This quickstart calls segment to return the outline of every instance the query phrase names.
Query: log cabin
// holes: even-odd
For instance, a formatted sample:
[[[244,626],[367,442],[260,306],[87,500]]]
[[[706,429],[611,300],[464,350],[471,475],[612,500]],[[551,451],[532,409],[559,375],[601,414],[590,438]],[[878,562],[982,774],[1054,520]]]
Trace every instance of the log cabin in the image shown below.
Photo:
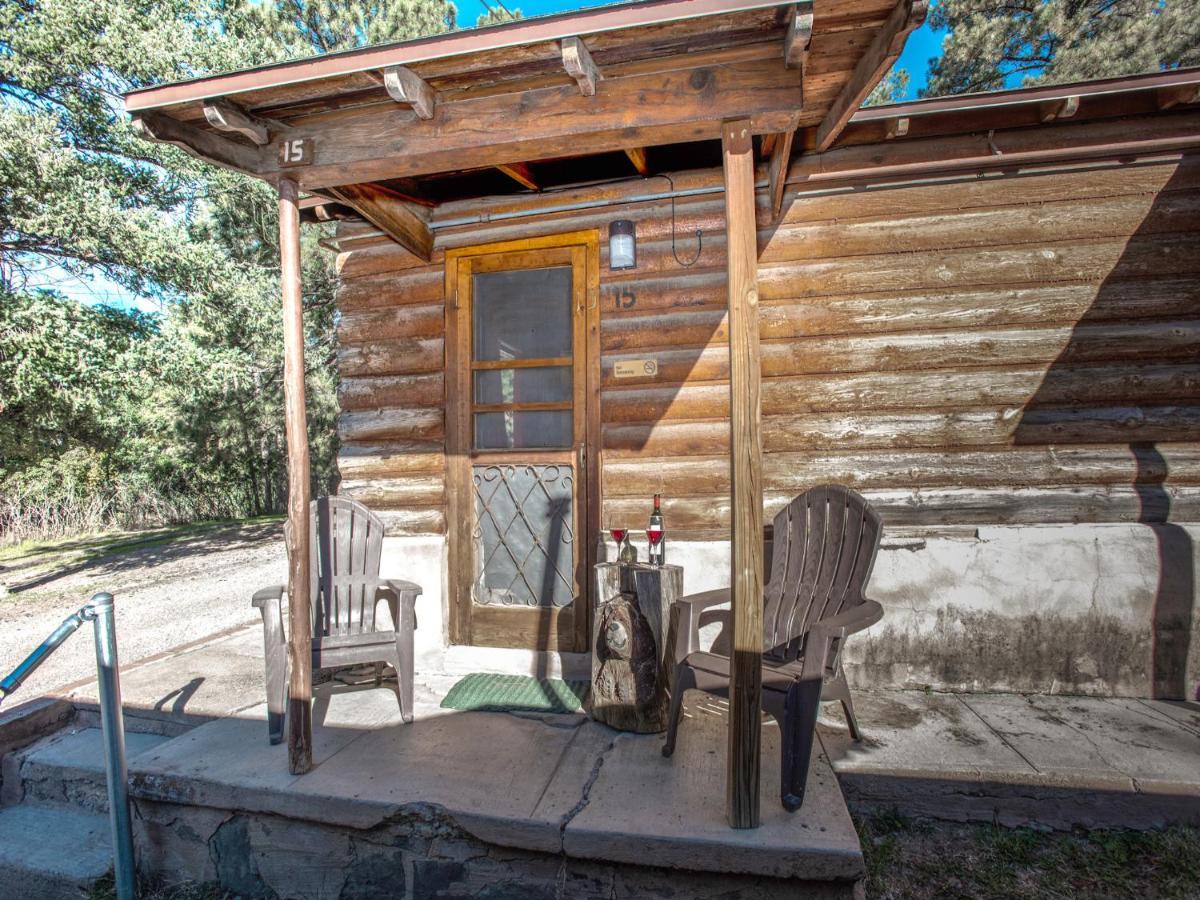
[[[654,0],[528,20],[134,91],[125,103],[142,135],[279,185],[289,366],[290,517],[303,522],[308,499],[296,234],[300,222],[336,222],[341,492],[367,504],[388,522],[384,568],[421,583],[418,670],[573,673],[588,665],[589,566],[616,554],[609,529],[644,530],[653,494],[663,495],[668,561],[683,565],[686,592],[733,586],[733,648],[755,646],[770,518],[792,495],[826,481],[854,486],[880,510],[887,530],[870,589],[888,615],[846,648],[852,685],[1063,692],[1196,699],[1200,668],[1200,618],[1195,603],[1200,500],[1200,69],[861,108],[926,13],[924,0]],[[748,664],[731,697],[731,821],[752,822],[746,799],[756,763],[757,671]],[[306,546],[291,546],[293,595],[306,597]],[[308,698],[302,653],[292,671],[293,705]],[[293,606],[293,642],[306,640],[307,624]]]

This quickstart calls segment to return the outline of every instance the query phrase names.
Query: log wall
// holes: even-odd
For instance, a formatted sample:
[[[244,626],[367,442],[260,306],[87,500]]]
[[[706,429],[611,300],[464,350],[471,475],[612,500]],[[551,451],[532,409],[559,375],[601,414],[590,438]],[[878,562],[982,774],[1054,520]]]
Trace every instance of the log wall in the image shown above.
[[[1073,169],[1006,171],[813,191],[798,160],[778,227],[770,225],[760,188],[760,279],[766,498],[768,515],[806,486],[830,480],[850,484],[869,496],[892,526],[1200,520],[1200,155],[1090,164]],[[447,248],[587,228],[605,230],[613,218],[637,221],[638,267],[630,273],[608,272],[606,245],[601,258],[602,523],[638,524],[645,518],[651,493],[664,493],[666,517],[675,537],[728,535],[728,375],[722,194],[677,200],[673,247],[671,202],[653,201],[438,228],[434,262],[425,266],[360,223],[344,223],[340,232],[341,489],[378,509],[395,533],[444,533],[443,253]],[[451,204],[439,209],[434,225],[484,213],[490,216],[586,199],[618,201],[668,189],[664,177],[583,190]],[[622,359],[657,359],[656,379],[616,379],[613,365]],[[1030,140],[1069,142],[1105,125],[1042,126]],[[720,187],[719,171],[676,177],[676,188]],[[938,142],[908,142],[903,158],[937,158]],[[1130,131],[1156,127],[1131,121]]]

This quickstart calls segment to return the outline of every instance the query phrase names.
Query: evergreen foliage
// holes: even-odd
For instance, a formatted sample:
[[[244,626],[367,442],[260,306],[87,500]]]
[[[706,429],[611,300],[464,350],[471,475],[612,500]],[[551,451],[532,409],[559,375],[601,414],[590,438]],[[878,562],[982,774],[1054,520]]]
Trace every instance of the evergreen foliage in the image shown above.
[[[996,90],[1013,85],[1055,84],[1157,71],[1166,68],[1200,64],[1200,7],[1192,0],[973,0],[937,0],[928,17],[933,28],[949,29],[941,57],[931,61],[928,84],[921,95],[930,96]]]
[[[132,88],[255,64],[439,32],[454,25],[455,8],[445,0],[381,0],[366,6],[323,0],[0,0],[0,538],[14,539],[84,529],[280,511],[284,507],[285,463],[282,405],[282,328],[279,302],[276,200],[267,185],[208,166],[168,145],[149,144],[135,137],[121,108],[120,95]],[[320,234],[306,227],[303,246],[310,429],[315,491],[334,488],[336,392],[333,292],[336,278],[330,254],[316,246]],[[152,315],[82,304],[34,285],[52,276],[101,274],[137,295],[158,300],[160,310]]]

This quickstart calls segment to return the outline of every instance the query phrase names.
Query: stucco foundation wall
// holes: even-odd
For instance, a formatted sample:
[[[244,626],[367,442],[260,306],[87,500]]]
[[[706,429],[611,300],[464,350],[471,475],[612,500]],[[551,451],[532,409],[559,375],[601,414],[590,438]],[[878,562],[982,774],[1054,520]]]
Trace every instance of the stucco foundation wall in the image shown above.
[[[926,532],[886,531],[868,593],[886,607],[881,624],[847,642],[846,659],[850,682],[858,688],[924,688],[963,691],[1024,691],[1200,700],[1200,614],[1195,593],[1200,577],[1200,525],[1091,524],[1039,526],[986,526]],[[484,670],[587,677],[591,666],[587,654],[541,654],[523,651],[447,646],[445,540],[439,536],[386,538],[382,571],[418,581],[426,589],[418,604],[417,671],[456,674]],[[685,566],[685,592],[728,586],[729,547],[722,541],[670,542],[669,561]],[[707,628],[706,642],[719,639],[720,626]]]
[[[922,532],[886,531],[867,592],[887,610],[883,622],[846,643],[847,676],[857,688],[926,688],[960,691],[1023,691],[1200,700],[1200,610],[1197,598],[1199,525],[1094,524],[1038,526],[986,526]],[[687,545],[673,544],[669,559],[685,566],[685,589],[690,592],[728,584],[729,545],[712,541]]]

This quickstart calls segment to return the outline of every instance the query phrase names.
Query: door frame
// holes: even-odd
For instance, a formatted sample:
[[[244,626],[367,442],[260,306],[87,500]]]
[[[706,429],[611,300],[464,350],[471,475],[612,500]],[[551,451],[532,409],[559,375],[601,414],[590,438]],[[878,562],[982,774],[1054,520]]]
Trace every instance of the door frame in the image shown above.
[[[446,496],[447,500],[449,642],[453,644],[583,653],[589,645],[593,572],[600,519],[600,387],[599,294],[600,234],[595,229],[470,246],[445,251]],[[574,312],[583,316],[584,348],[584,359],[585,385],[575,385],[574,396],[585,404],[584,443],[575,449],[577,461],[584,456],[576,478],[582,477],[583,533],[576,536],[576,551],[582,563],[581,593],[570,609],[569,623],[562,611],[550,608],[524,609],[488,608],[481,619],[470,598],[473,569],[471,532],[474,512],[471,460],[471,323],[465,319],[470,312],[459,303],[459,273],[462,262],[490,255],[582,247],[585,263],[582,307]],[[531,646],[525,636],[531,626],[543,646]]]

